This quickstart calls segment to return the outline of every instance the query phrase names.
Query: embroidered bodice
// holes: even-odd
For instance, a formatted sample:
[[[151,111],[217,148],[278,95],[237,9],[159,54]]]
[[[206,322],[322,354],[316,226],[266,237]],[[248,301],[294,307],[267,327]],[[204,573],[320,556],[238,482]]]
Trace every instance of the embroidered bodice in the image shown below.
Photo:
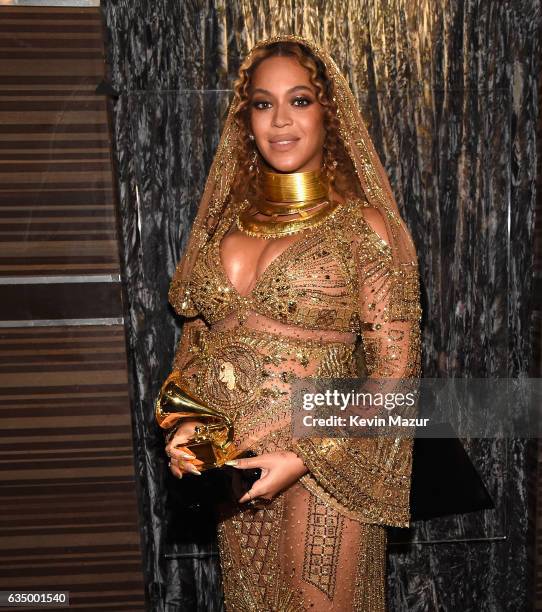
[[[415,260],[394,268],[390,247],[367,220],[369,203],[355,198],[341,205],[319,226],[302,231],[265,269],[248,295],[241,295],[227,275],[221,257],[220,242],[233,224],[234,212],[226,214],[195,262],[187,294],[172,280],[168,298],[178,313],[187,316],[170,376],[177,376],[205,403],[228,413],[234,422],[236,446],[262,452],[289,448],[301,456],[310,471],[299,481],[321,499],[359,521],[407,525],[411,451],[409,440],[375,439],[352,439],[334,438],[323,442],[315,438],[291,439],[291,383],[302,377],[357,377],[366,373],[373,377],[398,378],[418,377],[420,368],[420,316],[418,270]]]
[[[241,321],[249,310],[289,325],[300,325],[307,329],[319,329],[359,333],[361,329],[359,315],[359,292],[356,268],[352,253],[352,235],[360,236],[365,244],[366,253],[371,251],[386,259],[380,265],[391,262],[391,257],[388,246],[363,218],[359,201],[348,201],[319,226],[305,231],[269,264],[247,296],[241,295],[230,281],[224,268],[220,253],[220,244],[232,221],[231,216],[225,217],[194,267],[190,289],[193,309],[201,313],[210,326],[236,310]],[[351,231],[345,232],[345,226]]]

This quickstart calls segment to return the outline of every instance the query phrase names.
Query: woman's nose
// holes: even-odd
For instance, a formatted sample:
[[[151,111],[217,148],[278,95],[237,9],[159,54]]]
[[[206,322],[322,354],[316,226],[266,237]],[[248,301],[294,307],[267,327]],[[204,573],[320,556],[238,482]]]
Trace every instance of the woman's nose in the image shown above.
[[[273,125],[276,127],[283,127],[287,125],[291,124],[291,119],[290,110],[287,104],[279,104],[275,106],[275,111],[273,115]]]

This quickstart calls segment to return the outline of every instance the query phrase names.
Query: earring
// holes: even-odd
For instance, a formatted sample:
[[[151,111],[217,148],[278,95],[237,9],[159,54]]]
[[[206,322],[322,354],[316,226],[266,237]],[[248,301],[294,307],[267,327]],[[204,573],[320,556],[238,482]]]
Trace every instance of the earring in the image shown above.
[[[257,157],[257,152],[255,149],[252,156],[251,161],[249,168],[249,170],[251,173],[254,169],[255,166],[256,168],[257,173],[259,173],[259,168],[257,163],[258,155]]]
[[[336,170],[338,163],[333,157],[331,151],[325,146],[324,157],[324,171],[327,181],[329,185],[333,185],[335,181]]]
[[[324,166],[328,168],[332,171],[334,171],[339,163],[334,159],[333,159],[331,151],[326,147],[324,147]]]
[[[249,134],[249,139],[253,141],[255,140],[255,138],[253,134]]]

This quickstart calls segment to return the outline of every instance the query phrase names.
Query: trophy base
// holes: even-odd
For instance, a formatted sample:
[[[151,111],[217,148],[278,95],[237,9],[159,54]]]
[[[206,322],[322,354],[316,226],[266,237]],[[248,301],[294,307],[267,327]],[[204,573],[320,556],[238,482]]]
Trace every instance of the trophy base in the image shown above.
[[[197,468],[202,471],[224,466],[225,462],[234,458],[238,453],[232,444],[229,445],[227,449],[223,451],[210,441],[189,442],[183,445],[189,449],[195,454],[197,459],[204,463]]]

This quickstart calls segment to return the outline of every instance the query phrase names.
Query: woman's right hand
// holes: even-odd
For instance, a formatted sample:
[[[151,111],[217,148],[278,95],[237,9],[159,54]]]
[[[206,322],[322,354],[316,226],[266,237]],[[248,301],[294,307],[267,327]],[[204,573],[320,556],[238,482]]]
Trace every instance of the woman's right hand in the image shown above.
[[[186,473],[201,475],[201,473],[197,468],[204,463],[195,457],[194,453],[184,445],[188,440],[194,436],[196,426],[205,424],[203,422],[193,419],[187,419],[180,425],[175,433],[168,443],[165,448],[166,453],[170,458],[169,466],[171,471],[176,477],[181,478]]]

